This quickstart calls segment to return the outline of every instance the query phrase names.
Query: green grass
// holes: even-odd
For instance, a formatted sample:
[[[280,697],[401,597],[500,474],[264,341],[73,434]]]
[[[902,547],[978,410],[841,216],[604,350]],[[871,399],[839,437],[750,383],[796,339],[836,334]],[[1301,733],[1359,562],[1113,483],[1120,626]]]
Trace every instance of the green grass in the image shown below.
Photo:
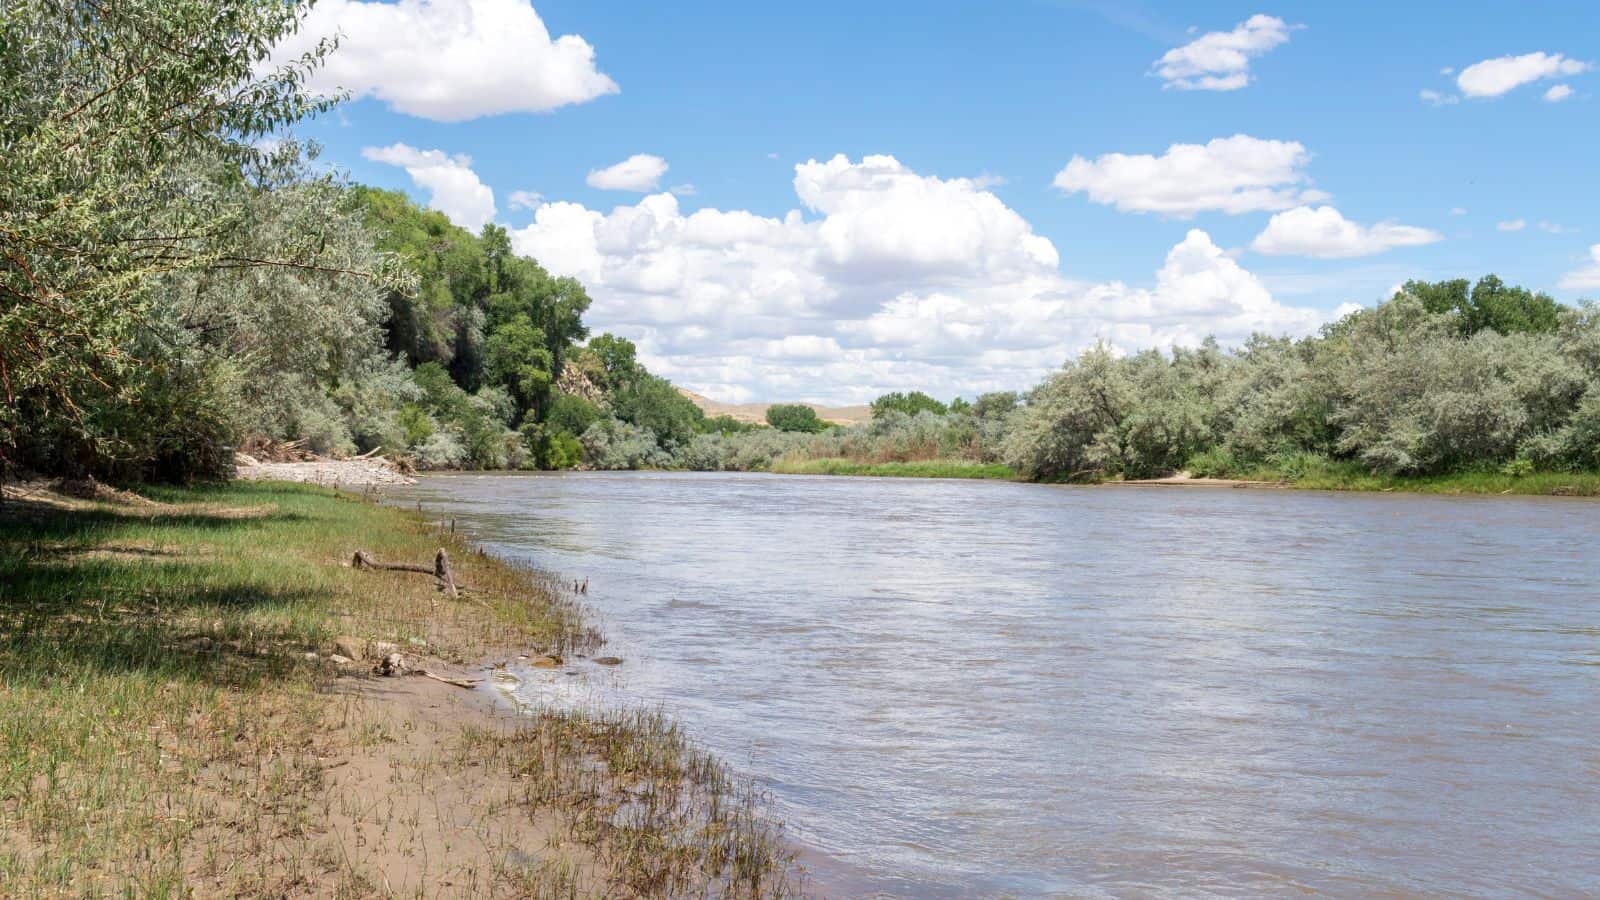
[[[1600,472],[1567,473],[1533,472],[1514,474],[1497,471],[1481,471],[1429,476],[1375,474],[1357,463],[1333,460],[1313,454],[1292,454],[1266,465],[1239,465],[1222,454],[1208,454],[1190,461],[1188,468],[1194,476],[1274,483],[1298,489],[1342,491],[1400,492],[1443,494],[1600,496]],[[769,471],[784,474],[1018,480],[1018,474],[1008,466],[963,460],[937,460],[902,462],[868,463],[841,458],[797,459],[785,458],[775,461]]]
[[[1399,492],[1442,494],[1600,496],[1600,472],[1565,473],[1533,471],[1517,474],[1499,471],[1479,471],[1423,476],[1374,473],[1358,463],[1333,460],[1312,454],[1288,455],[1275,464],[1255,466],[1236,466],[1212,456],[1191,461],[1190,471],[1197,476],[1228,478],[1248,481],[1279,482],[1300,489],[1344,491]]]
[[[992,479],[1011,480],[1017,477],[1015,471],[1008,466],[997,464],[987,464],[965,460],[936,460],[901,462],[863,463],[841,458],[822,458],[802,460],[781,459],[773,463],[770,472],[786,474],[927,478]]]
[[[342,635],[396,642],[420,641],[433,656],[466,664],[503,652],[583,652],[599,642],[549,576],[486,557],[414,513],[303,485],[240,483],[223,487],[150,490],[144,502],[10,501],[0,507],[0,896],[265,896],[376,895],[373,877],[327,829],[328,766],[397,737],[369,731],[351,676],[326,660],[333,639]],[[596,747],[624,756],[644,752],[690,760],[697,779],[713,778],[712,810],[651,818],[634,832],[601,829],[572,837],[590,863],[582,876],[592,882],[696,892],[683,878],[688,859],[700,878],[727,858],[724,874],[759,888],[719,893],[784,893],[789,856],[753,805],[733,803],[730,778],[682,741],[662,743],[670,728],[659,719],[622,724],[548,713],[539,723],[502,734],[508,755],[560,722],[565,741],[539,745],[562,773],[588,773],[589,782],[565,784],[564,806],[576,822],[612,814],[616,800],[595,788]],[[441,545],[449,551],[458,581],[475,589],[462,600],[446,599],[426,576],[362,571],[344,565],[359,548],[382,560],[426,562]],[[621,854],[622,840],[676,848],[670,883],[653,881],[648,854]],[[484,798],[473,820],[543,813],[527,803],[506,805],[504,791]],[[528,871],[507,871],[496,895],[526,894]],[[730,859],[713,844],[760,848],[754,861]],[[568,873],[560,853],[539,862]]]

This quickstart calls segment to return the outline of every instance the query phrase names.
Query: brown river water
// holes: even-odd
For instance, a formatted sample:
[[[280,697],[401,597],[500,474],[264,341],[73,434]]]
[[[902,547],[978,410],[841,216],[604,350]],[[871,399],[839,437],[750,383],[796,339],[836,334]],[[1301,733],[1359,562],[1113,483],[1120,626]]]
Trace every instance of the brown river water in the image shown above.
[[[833,896],[965,896],[1600,895],[1600,502],[1570,499],[1472,498],[1179,488],[1070,488],[1003,483],[689,473],[431,476],[390,496],[454,518],[490,550],[591,582],[587,602],[624,666],[576,675],[525,671],[519,692],[535,703],[619,703],[662,707],[769,793],[810,865],[812,890]]]

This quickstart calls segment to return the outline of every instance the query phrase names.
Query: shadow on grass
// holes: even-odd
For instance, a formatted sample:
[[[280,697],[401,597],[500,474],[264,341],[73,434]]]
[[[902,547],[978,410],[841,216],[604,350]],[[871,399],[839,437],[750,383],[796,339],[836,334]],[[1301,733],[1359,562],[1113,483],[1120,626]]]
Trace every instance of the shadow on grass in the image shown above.
[[[289,673],[301,662],[297,655],[319,636],[304,627],[294,628],[295,616],[252,615],[261,610],[285,610],[317,599],[322,593],[307,587],[276,584],[253,571],[247,562],[222,558],[204,544],[208,535],[302,518],[271,510],[255,516],[187,511],[174,513],[46,507],[10,501],[0,513],[0,684],[41,684],[52,680],[135,673],[243,686]]]

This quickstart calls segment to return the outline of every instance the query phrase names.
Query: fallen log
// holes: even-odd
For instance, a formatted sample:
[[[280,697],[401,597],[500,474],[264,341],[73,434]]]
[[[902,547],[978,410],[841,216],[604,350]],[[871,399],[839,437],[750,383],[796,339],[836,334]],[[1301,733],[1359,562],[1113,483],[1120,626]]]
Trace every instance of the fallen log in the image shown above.
[[[432,567],[422,565],[403,563],[383,563],[376,560],[364,550],[356,550],[352,560],[352,567],[358,569],[411,572],[434,576],[439,583],[440,588],[453,598],[459,597],[460,590],[455,583],[449,559],[445,550],[441,548],[437,553]]]

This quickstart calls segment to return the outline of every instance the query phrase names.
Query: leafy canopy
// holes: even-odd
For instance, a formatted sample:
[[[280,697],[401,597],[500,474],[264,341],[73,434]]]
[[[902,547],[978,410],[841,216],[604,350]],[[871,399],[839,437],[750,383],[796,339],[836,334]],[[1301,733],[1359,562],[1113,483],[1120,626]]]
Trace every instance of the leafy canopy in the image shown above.
[[[897,412],[912,416],[924,411],[943,416],[949,410],[946,405],[927,394],[920,391],[914,391],[909,393],[893,392],[880,396],[870,404],[873,418],[879,418],[891,412]]]
[[[1473,286],[1465,278],[1437,282],[1407,281],[1400,292],[1418,298],[1427,312],[1434,314],[1456,313],[1458,332],[1468,336],[1487,330],[1500,334],[1547,333],[1555,331],[1560,323],[1561,306],[1547,294],[1532,292],[1522,287],[1508,285],[1492,274],[1482,278]]]
[[[815,410],[808,406],[800,404],[774,404],[766,410],[765,418],[768,424],[779,431],[792,432],[815,433],[823,431],[827,426],[819,418]]]

